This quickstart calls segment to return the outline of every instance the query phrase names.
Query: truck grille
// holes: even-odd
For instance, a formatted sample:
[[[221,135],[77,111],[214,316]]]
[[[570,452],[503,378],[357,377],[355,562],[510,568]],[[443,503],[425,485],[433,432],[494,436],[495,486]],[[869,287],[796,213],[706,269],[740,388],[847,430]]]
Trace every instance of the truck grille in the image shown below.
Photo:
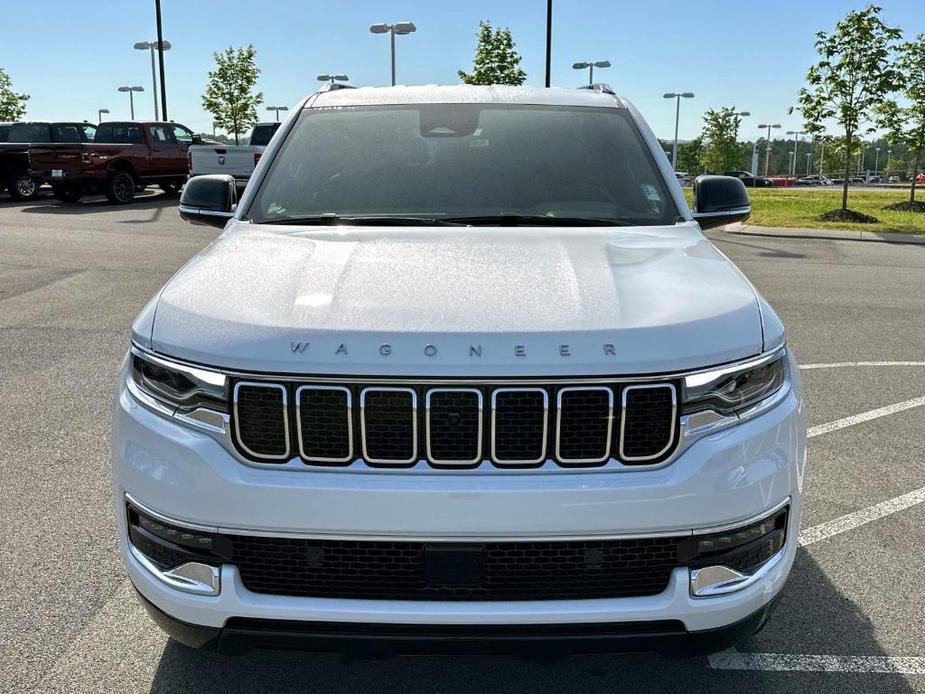
[[[370,466],[403,467],[426,461],[433,467],[475,467],[486,462],[499,467],[536,467],[551,459],[563,467],[602,466],[614,461],[624,465],[648,465],[668,459],[676,443],[678,422],[675,382],[647,383],[509,385],[440,383],[424,385],[345,383],[336,385],[293,382],[237,381],[233,390],[233,440],[244,457],[262,463],[284,463],[296,457],[311,465],[349,465],[359,460]]]
[[[660,594],[667,587],[673,568],[678,565],[678,538],[485,543],[481,544],[435,545],[418,542],[325,540],[271,537],[233,536],[234,559],[245,587],[252,592],[279,595],[366,599],[419,600],[535,600],[632,597]]]

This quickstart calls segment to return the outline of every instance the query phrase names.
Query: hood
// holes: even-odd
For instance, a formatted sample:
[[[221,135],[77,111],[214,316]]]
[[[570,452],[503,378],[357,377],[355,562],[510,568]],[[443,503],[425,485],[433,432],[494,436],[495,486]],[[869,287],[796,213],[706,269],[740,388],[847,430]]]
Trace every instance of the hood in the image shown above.
[[[158,352],[193,362],[245,371],[340,375],[539,376],[648,374],[698,368],[751,356],[762,350],[762,325],[756,292],[733,264],[714,248],[693,223],[661,228],[284,227],[234,222],[217,241],[189,262],[161,291],[152,320],[136,326],[136,338],[148,343]]]

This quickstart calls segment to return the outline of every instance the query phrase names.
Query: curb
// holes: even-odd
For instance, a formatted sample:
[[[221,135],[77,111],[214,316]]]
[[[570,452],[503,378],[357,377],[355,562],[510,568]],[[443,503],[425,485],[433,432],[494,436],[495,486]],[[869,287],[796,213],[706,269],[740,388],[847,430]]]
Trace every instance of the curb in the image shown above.
[[[828,230],[808,228],[785,228],[756,226],[747,224],[736,223],[721,228],[722,231],[743,235],[790,238],[802,238],[828,240],[844,240],[919,245],[925,245],[925,235],[908,234],[892,232],[875,232],[840,230]]]

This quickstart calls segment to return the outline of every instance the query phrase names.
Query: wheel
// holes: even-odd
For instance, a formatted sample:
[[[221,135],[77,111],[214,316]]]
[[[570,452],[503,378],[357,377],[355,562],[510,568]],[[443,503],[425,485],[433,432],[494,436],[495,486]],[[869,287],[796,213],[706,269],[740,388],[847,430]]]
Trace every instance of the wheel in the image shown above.
[[[136,188],[134,179],[131,174],[125,171],[112,171],[107,178],[104,191],[107,198],[111,203],[118,204],[128,204],[133,200]]]
[[[30,177],[28,171],[24,169],[15,172],[11,178],[8,186],[11,198],[18,201],[26,201],[34,199],[37,195],[40,187],[38,182]]]
[[[71,184],[53,184],[52,188],[55,197],[59,200],[66,203],[75,203],[80,200],[83,194],[83,190],[79,185]]]
[[[160,183],[159,186],[167,195],[175,195],[179,193],[183,185],[183,182],[179,180],[171,180]]]

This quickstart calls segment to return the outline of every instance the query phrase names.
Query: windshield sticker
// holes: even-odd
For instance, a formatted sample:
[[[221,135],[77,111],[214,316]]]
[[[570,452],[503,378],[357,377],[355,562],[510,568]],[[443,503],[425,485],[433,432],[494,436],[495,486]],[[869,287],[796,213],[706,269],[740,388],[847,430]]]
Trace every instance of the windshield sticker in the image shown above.
[[[649,184],[642,184],[641,186],[642,190],[646,196],[650,201],[659,202],[661,201],[661,197],[659,193],[655,187]]]

